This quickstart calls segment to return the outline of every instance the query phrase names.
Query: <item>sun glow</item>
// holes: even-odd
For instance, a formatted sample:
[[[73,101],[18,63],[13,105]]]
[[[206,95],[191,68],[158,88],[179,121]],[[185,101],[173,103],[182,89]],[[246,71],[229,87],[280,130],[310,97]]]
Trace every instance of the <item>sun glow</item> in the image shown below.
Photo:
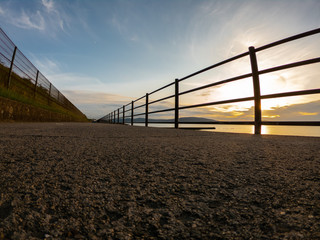
[[[299,112],[300,115],[307,116],[314,116],[320,114],[317,112]]]

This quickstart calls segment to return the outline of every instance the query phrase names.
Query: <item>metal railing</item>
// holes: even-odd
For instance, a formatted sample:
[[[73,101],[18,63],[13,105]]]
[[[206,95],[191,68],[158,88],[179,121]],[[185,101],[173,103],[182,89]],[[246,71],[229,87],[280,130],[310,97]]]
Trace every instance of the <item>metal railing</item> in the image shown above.
[[[320,94],[320,88],[263,95],[261,95],[260,86],[260,81],[259,76],[264,74],[311,64],[320,63],[320,57],[310,59],[291,63],[261,70],[258,69],[258,65],[256,53],[286,43],[320,33],[320,28],[313,30],[280,40],[257,48],[253,47],[249,47],[248,51],[208,67],[172,82],[133,101],[99,119],[98,122],[119,123],[126,124],[126,113],[130,112],[130,124],[138,123],[134,121],[134,117],[140,116],[144,116],[144,123],[146,127],[150,124],[174,124],[174,128],[179,128],[179,124],[223,124],[246,125],[254,125],[254,134],[261,134],[261,125],[280,125],[303,126],[320,126],[320,121],[262,121],[261,106],[261,100],[286,97],[316,94]],[[179,110],[196,108],[224,104],[237,103],[246,101],[254,101],[254,121],[225,121],[203,122],[179,122]],[[182,106],[179,105],[179,97],[183,95],[212,87],[216,87],[225,84],[237,81],[246,78],[252,78],[253,86],[253,96],[233,99]],[[205,85],[185,91],[179,91],[179,83],[200,74],[212,69],[242,58],[247,56],[250,58],[251,72]],[[174,121],[163,121],[157,122],[155,121],[149,122],[149,114],[168,112],[174,112]],[[174,98],[174,107],[161,110],[149,111],[149,105]],[[158,92],[174,85],[174,94],[153,101],[149,101],[150,96]],[[134,111],[144,107],[145,111],[142,113],[135,114]],[[134,104],[144,99],[146,103],[136,106]]]
[[[82,114],[80,110],[71,103],[31,62],[30,62],[0,27],[0,84],[5,88],[27,98],[31,98],[37,102],[47,105],[56,104],[72,112]]]

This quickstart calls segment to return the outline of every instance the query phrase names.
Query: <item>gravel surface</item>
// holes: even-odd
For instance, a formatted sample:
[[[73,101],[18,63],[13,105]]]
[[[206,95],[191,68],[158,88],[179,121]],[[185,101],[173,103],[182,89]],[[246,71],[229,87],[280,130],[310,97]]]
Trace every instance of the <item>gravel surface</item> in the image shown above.
[[[320,138],[275,136],[258,136],[243,134],[214,133],[183,130],[149,128],[102,124],[80,123],[19,123],[9,124],[1,123],[0,128],[0,239],[320,239]]]

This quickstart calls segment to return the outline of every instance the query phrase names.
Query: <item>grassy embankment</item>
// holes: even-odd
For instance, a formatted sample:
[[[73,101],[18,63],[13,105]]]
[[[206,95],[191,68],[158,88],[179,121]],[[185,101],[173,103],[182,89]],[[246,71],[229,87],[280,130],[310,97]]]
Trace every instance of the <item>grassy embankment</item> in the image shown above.
[[[31,80],[25,78],[21,78],[18,74],[12,73],[11,78],[10,87],[11,88],[7,89],[6,84],[8,77],[9,69],[1,64],[0,65],[0,95],[1,97],[17,101],[26,104],[39,108],[58,113],[70,116],[74,119],[78,121],[89,121],[84,114],[83,114],[77,109],[70,105],[69,104],[69,109],[64,107],[59,104],[57,100],[53,98],[48,96],[48,90],[40,86],[36,86],[36,93],[34,96],[34,91],[35,87]]]

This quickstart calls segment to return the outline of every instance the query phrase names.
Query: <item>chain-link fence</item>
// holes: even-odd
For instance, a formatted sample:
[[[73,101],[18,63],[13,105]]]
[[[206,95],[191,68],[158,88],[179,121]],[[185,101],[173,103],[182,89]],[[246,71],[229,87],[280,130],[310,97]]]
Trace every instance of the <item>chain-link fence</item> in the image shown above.
[[[77,114],[82,112],[76,107],[53,85],[24,55],[15,45],[0,27],[0,86],[9,90],[25,98],[31,98],[38,103],[46,105],[58,105],[68,110]]]

